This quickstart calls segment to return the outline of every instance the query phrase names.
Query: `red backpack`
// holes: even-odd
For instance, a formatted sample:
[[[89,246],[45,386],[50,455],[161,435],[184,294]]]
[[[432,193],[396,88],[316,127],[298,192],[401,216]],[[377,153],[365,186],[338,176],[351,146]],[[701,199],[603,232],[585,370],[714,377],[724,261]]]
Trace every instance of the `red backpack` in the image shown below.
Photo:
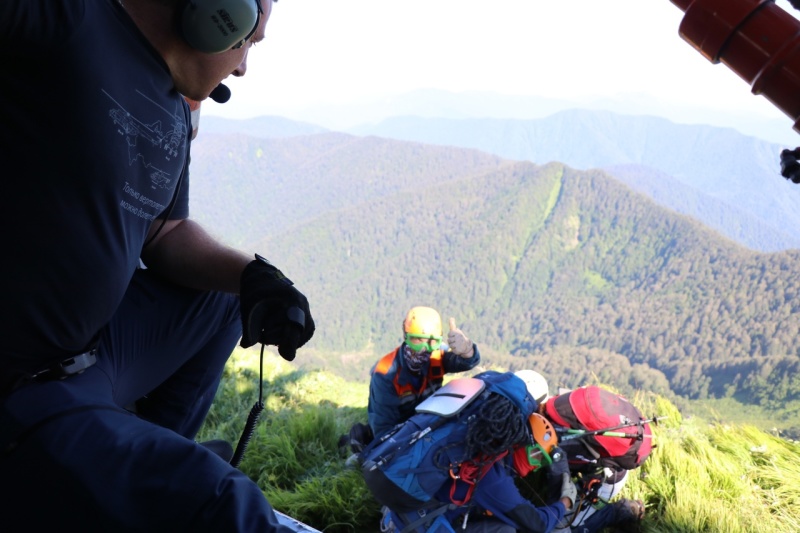
[[[652,433],[649,421],[643,417],[641,412],[624,397],[596,386],[585,386],[551,398],[544,405],[544,415],[554,424],[559,435],[559,444],[569,456],[571,465],[579,467],[581,462],[594,463],[612,468],[630,470],[642,465],[652,450]]]

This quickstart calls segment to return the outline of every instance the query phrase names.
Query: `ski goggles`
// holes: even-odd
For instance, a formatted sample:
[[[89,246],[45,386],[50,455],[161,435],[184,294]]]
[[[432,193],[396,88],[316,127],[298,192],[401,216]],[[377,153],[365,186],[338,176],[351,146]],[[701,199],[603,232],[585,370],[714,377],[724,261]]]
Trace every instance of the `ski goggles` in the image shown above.
[[[409,334],[406,334],[405,339],[406,345],[416,352],[433,352],[441,347],[443,336],[436,336],[432,335],[427,337],[422,337]]]

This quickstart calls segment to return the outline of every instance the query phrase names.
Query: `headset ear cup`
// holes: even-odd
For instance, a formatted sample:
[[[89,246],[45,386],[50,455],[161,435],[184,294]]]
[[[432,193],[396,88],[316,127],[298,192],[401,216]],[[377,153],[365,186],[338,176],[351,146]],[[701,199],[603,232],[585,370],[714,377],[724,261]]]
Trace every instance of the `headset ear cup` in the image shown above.
[[[258,24],[260,16],[260,9],[259,0],[187,0],[181,13],[179,23],[179,30],[186,42],[193,48],[202,52],[211,54],[220,53],[230,49],[250,36],[255,30]]]

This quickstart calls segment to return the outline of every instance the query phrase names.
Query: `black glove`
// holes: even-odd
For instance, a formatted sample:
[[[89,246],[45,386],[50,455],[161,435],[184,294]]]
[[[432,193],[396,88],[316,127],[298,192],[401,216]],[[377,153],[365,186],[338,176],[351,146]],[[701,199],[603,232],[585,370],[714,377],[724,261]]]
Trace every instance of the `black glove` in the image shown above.
[[[549,468],[549,476],[556,477],[560,480],[563,474],[570,474],[567,454],[559,447],[554,447],[551,451],[550,455],[553,461]]]
[[[284,276],[282,272],[256,253],[256,259],[248,264],[242,274],[240,292],[242,327],[243,332],[240,344],[245,349],[259,342],[268,345],[278,346],[279,354],[288,361],[295,359],[296,349],[304,345],[314,334],[315,324],[311,315],[307,298],[293,286],[293,282]]]

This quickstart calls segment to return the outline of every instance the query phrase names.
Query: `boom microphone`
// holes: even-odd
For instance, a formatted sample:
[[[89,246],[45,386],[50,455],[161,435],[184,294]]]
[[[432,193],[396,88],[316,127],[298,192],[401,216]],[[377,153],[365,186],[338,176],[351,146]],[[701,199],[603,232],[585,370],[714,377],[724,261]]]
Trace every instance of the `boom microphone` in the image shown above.
[[[220,104],[226,103],[231,97],[231,92],[229,88],[224,84],[220,83],[216,88],[212,90],[209,96],[211,99]]]

